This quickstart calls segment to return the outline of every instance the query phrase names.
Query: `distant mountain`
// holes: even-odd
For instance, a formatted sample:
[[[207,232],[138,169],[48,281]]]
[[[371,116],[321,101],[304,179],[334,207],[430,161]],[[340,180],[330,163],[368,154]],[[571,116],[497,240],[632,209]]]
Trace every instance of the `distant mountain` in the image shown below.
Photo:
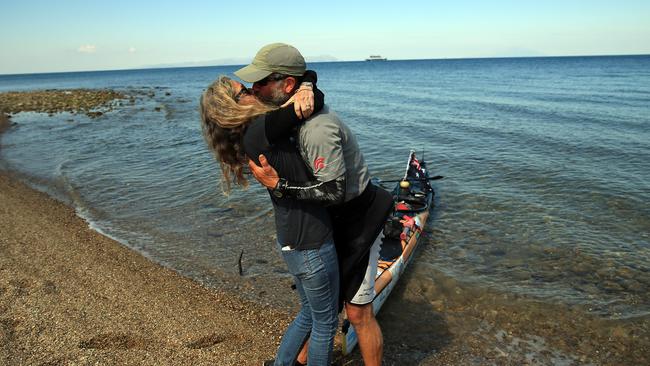
[[[161,68],[184,67],[218,66],[231,65],[243,65],[248,64],[251,60],[251,58],[223,58],[219,59],[191,62],[185,62],[171,63],[148,65],[142,66],[145,68]],[[318,62],[332,62],[339,61],[336,57],[329,55],[319,55],[317,56],[306,56],[305,58],[307,63]]]
[[[320,55],[316,56],[306,56],[305,58],[307,63],[314,62],[333,62],[342,61],[337,58],[333,56],[329,55]]]
[[[149,68],[160,68],[183,67],[194,67],[211,66],[234,65],[241,65],[246,64],[250,62],[250,58],[225,58],[221,59],[209,60],[204,61],[184,62],[168,63],[148,65],[142,67]]]

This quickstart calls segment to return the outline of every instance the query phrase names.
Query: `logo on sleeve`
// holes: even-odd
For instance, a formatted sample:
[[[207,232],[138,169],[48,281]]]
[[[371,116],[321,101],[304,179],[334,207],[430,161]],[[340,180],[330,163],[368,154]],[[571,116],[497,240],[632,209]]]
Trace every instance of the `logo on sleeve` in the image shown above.
[[[326,158],[318,156],[314,161],[313,165],[314,173],[316,173],[325,168],[326,164],[325,163],[325,159]]]

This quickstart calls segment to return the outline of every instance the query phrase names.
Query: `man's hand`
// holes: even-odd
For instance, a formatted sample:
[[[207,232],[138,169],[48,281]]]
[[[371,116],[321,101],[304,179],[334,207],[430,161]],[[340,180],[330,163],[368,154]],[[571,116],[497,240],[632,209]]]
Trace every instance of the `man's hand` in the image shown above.
[[[273,167],[269,165],[267,160],[263,154],[260,154],[258,158],[261,165],[262,166],[258,166],[255,162],[250,159],[248,164],[250,169],[256,180],[266,187],[270,189],[274,189],[279,181],[279,176],[277,172]]]
[[[299,118],[304,119],[308,118],[313,113],[314,103],[315,103],[313,90],[310,88],[306,88],[300,87],[293,96],[294,100],[294,109],[296,114]]]
[[[292,103],[294,104],[294,110],[299,119],[305,119],[310,117],[314,110],[314,91],[310,88],[300,87],[296,92],[288,101],[284,103],[281,107],[285,107]]]

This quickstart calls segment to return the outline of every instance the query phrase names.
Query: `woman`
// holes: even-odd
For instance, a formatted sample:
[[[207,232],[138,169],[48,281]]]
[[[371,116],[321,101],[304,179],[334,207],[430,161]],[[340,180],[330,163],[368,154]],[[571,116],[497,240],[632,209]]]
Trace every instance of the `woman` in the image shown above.
[[[229,191],[232,183],[246,187],[248,183],[243,173],[243,166],[249,161],[243,150],[243,139],[245,130],[255,118],[264,117],[265,130],[271,144],[289,135],[292,129],[302,122],[301,117],[307,118],[313,113],[321,110],[324,103],[324,95],[315,86],[317,77],[314,71],[307,71],[302,84],[291,99],[280,108],[259,101],[244,85],[225,76],[221,76],[211,84],[201,98],[200,103],[201,118],[203,133],[206,142],[220,163],[225,184],[225,194]],[[295,102],[293,109],[288,105]],[[310,84],[314,86],[302,86]]]
[[[321,205],[270,195],[274,206],[279,250],[290,272],[293,276],[301,299],[301,310],[286,331],[276,357],[275,365],[293,365],[300,349],[310,335],[308,365],[330,365],[332,357],[333,340],[338,322],[338,300],[339,286],[338,263],[334,246],[330,219],[327,210]],[[261,103],[242,84],[223,76],[209,86],[201,99],[201,117],[203,132],[208,145],[220,162],[227,192],[233,183],[240,185],[248,184],[242,170],[248,160],[247,156],[256,157],[263,153],[272,165],[284,176],[296,181],[308,181],[314,179],[304,163],[294,143],[286,136],[300,121],[293,108],[288,107],[277,109]],[[304,101],[306,95],[311,97],[312,89],[301,86],[295,94],[295,100]],[[324,96],[315,88],[314,112],[322,108]],[[312,104],[307,97],[305,105]]]

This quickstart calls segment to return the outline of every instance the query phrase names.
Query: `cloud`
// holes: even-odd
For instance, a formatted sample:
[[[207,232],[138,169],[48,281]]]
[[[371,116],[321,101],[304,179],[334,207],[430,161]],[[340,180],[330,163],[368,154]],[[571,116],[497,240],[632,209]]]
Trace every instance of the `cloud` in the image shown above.
[[[88,54],[97,52],[96,51],[96,46],[94,45],[82,45],[76,50],[80,53],[88,53]]]
[[[136,48],[134,47],[130,47],[128,50],[129,53],[134,53],[136,52]]]

